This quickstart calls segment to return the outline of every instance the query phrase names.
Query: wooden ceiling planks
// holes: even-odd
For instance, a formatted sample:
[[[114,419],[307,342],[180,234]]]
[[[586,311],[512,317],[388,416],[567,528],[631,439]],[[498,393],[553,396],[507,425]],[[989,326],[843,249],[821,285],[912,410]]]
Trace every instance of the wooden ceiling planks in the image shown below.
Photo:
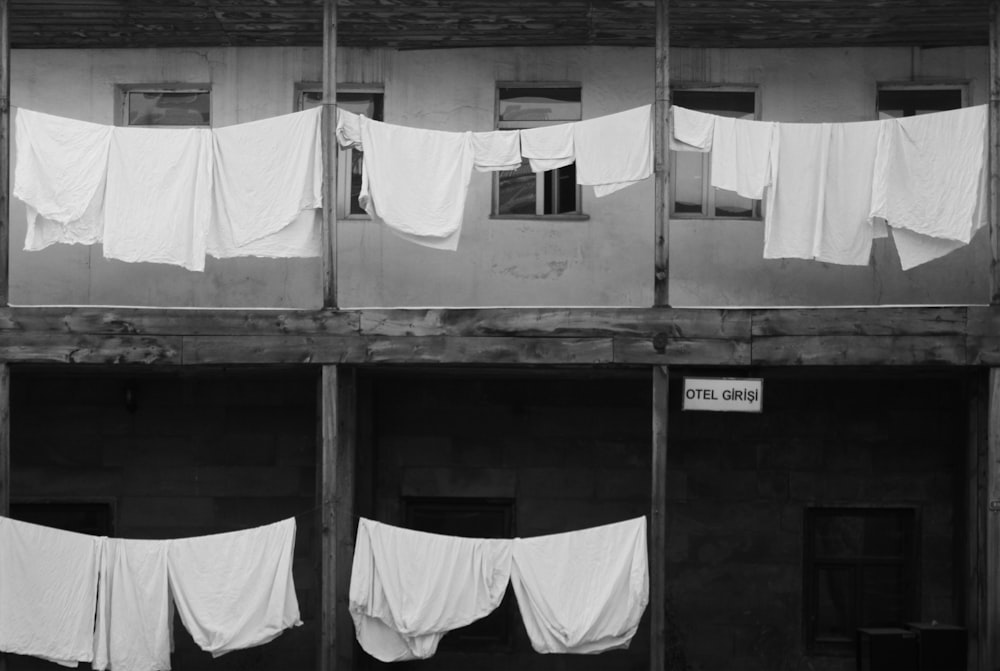
[[[986,45],[988,40],[988,6],[980,0],[670,0],[671,44],[677,47],[917,46]],[[593,45],[653,46],[656,0],[405,0],[338,0],[339,45],[409,49],[491,46]],[[9,0],[12,48],[90,48],[223,46],[313,46],[321,44],[322,0]]]

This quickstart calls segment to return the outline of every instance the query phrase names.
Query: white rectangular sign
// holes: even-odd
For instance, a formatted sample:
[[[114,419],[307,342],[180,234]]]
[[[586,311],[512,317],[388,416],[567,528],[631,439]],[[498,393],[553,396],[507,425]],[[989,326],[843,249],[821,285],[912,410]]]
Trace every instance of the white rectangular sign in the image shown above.
[[[762,412],[763,379],[749,378],[684,378],[683,409],[731,412]]]

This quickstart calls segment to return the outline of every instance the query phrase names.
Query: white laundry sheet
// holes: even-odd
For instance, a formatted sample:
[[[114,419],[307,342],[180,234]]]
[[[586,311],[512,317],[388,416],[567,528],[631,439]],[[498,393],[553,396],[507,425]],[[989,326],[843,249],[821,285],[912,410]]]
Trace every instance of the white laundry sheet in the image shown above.
[[[772,149],[776,123],[719,116],[715,119],[712,142],[711,185],[717,188],[733,191],[746,198],[760,200],[764,194],[764,189],[772,183],[774,175],[772,163]]]
[[[107,538],[104,543],[98,594],[93,669],[117,671],[163,671],[171,668],[173,606],[169,595],[167,561],[168,541]]]
[[[576,158],[574,139],[574,123],[563,123],[550,126],[520,130],[522,157],[528,159],[533,172],[543,172],[566,166],[574,162]]]
[[[212,214],[213,152],[211,130],[206,128],[176,129],[122,127],[113,129],[107,172],[107,186],[104,205],[104,257],[130,262],[151,262],[179,265],[189,270],[204,271],[207,236]]]
[[[671,131],[669,141],[669,149],[676,151],[693,151],[702,153],[711,151],[715,125],[718,116],[674,105],[670,107]]]
[[[525,626],[534,649],[541,653],[574,653],[589,654],[628,647],[637,630],[640,619],[648,602],[648,563],[646,543],[646,517],[565,533],[514,540],[511,575],[511,582]]]
[[[472,140],[474,155],[474,166],[476,170],[481,172],[514,170],[521,166],[522,160],[520,145],[520,131],[514,130],[497,130],[499,131],[477,132],[472,132]]]
[[[869,265],[875,231],[868,217],[876,150],[876,141],[882,121],[827,124],[777,123],[776,147],[772,151],[776,173],[773,186],[768,195],[765,219],[764,258],[801,258],[846,265]]]
[[[213,226],[226,229],[237,247],[274,235],[289,225],[304,211],[322,208],[323,170],[321,139],[321,106],[309,110],[216,129],[213,133],[214,147],[214,213]]]
[[[103,236],[103,202],[106,172],[112,127],[17,108],[14,119],[15,148],[16,156],[14,175],[13,196],[24,202],[27,209],[26,251],[38,251],[54,243],[77,244],[93,244],[101,241]]]
[[[362,183],[359,202],[372,219],[385,225],[396,234],[418,244],[439,249],[456,250],[460,236],[467,193],[474,162],[474,151],[471,132],[460,133],[412,128],[379,122],[360,116],[360,123],[365,157],[362,170]]]
[[[596,197],[605,196],[651,176],[653,171],[652,122],[652,105],[645,105],[630,110],[572,123],[576,165],[576,179],[578,184],[593,186]]]
[[[70,667],[93,660],[95,615],[102,538],[69,532],[0,517],[0,651],[37,657]]]
[[[181,620],[199,647],[216,657],[231,651],[261,645],[274,639],[286,629],[302,624],[292,576],[293,553],[296,527],[294,517],[277,523],[245,530],[169,541],[167,560],[170,585]]]
[[[349,595],[349,607],[355,626],[357,640],[366,652],[384,662],[425,659],[434,654],[441,639],[447,632],[469,624],[489,614],[500,604],[509,582],[511,566],[511,541],[507,539],[481,539],[453,537],[404,529],[361,518],[358,526]]]

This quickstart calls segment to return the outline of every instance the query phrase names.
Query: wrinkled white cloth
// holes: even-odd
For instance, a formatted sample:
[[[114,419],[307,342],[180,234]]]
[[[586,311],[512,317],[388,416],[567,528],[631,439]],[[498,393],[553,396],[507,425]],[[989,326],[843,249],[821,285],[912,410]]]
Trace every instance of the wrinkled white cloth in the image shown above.
[[[648,560],[646,548],[646,518],[642,517],[622,522],[565,533],[513,540],[511,582],[525,626],[534,649],[541,653],[572,653],[591,654],[629,646],[648,601]]]
[[[799,258],[846,265],[867,265],[870,260],[874,231],[868,216],[877,137],[881,121],[868,122],[803,124],[797,123],[777,123],[776,145],[771,156],[776,156],[774,185],[769,194],[765,219],[764,258]]]
[[[199,647],[217,657],[230,651],[261,645],[274,639],[286,629],[302,624],[292,576],[293,553],[296,527],[294,517],[280,522],[245,530],[169,541],[167,559],[170,585],[181,620]]]
[[[213,170],[212,131],[206,128],[176,129],[121,127],[113,129],[110,146],[104,207],[104,257],[130,262],[151,262],[179,265],[189,270],[204,271],[207,235],[212,215]]]
[[[499,130],[484,132],[472,132],[472,139],[475,170],[482,172],[514,170],[521,166],[522,160],[520,145],[520,130]]]
[[[360,121],[365,157],[362,170],[362,183],[359,202],[372,219],[384,224],[401,237],[432,248],[451,250],[457,249],[474,158],[471,132],[450,132],[412,128],[375,121],[361,115]]]
[[[884,219],[890,227],[908,230],[934,238],[968,243],[977,226],[984,161],[982,148],[986,142],[987,112],[987,105],[881,121],[872,191],[870,216]]]
[[[576,159],[574,144],[574,122],[520,130],[521,152],[523,157],[529,159],[529,163],[533,172],[543,172],[566,166],[573,163]]]
[[[95,615],[102,538],[59,530],[0,517],[0,651],[37,657],[70,667],[93,660]]]
[[[360,115],[354,113],[340,107],[337,107],[337,114],[336,136],[339,144],[342,148],[358,148],[363,150],[361,132]]]
[[[170,654],[172,650],[172,626],[173,608],[169,593],[167,563],[168,541],[107,538],[103,547],[97,605],[93,669],[120,671],[159,671],[171,669]]]
[[[322,208],[323,172],[321,137],[321,107],[309,110],[216,129],[212,133],[214,143],[213,226],[225,229],[237,247],[277,234],[307,210]]]
[[[652,105],[645,105],[630,110],[572,123],[576,163],[576,179],[578,184],[593,186],[596,197],[605,196],[649,177],[653,170],[652,121]]]
[[[93,244],[101,241],[103,236],[103,201],[112,127],[18,108],[14,120],[15,147],[16,157],[14,175],[13,196],[24,202],[28,211],[25,250],[36,251],[55,243],[76,244]]]
[[[282,258],[312,258],[321,256],[323,213],[321,209],[309,209],[300,213],[287,225],[274,233],[238,246],[227,233],[227,229],[220,227],[210,227],[206,244],[206,251],[209,256],[220,259],[243,257]]]
[[[349,607],[355,626],[357,640],[365,651],[383,662],[424,659],[433,655],[441,638],[449,631],[464,626],[489,614],[499,605],[509,583],[511,566],[511,541],[507,539],[481,539],[453,537],[404,529],[361,518],[358,526],[349,595]]]
[[[719,118],[715,115],[688,109],[674,104],[671,108],[671,131],[669,141],[669,149],[676,151],[693,151],[702,153],[711,151],[714,132],[715,121]]]
[[[772,151],[775,123],[724,117],[715,118],[712,142],[711,183],[714,187],[733,191],[743,197],[758,200],[763,199],[764,189],[773,182]]]

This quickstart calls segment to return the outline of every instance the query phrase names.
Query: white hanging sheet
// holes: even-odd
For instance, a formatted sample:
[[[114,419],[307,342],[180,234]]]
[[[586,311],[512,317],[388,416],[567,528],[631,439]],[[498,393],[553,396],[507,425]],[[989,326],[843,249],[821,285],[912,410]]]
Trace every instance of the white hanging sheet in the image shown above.
[[[629,110],[573,123],[573,140],[575,151],[577,184],[594,186],[595,197],[603,197],[649,177],[653,171],[652,130],[652,105],[645,105]]]
[[[563,123],[554,125],[520,130],[521,146],[521,151],[523,158],[527,158],[533,172],[542,172],[552,170],[572,164],[576,159],[574,140],[574,123]]]
[[[0,651],[37,657],[69,667],[93,660],[95,616],[102,538],[69,532],[0,517]]]
[[[507,539],[482,539],[453,537],[404,529],[361,518],[358,528],[349,594],[349,609],[355,625],[356,637],[363,649],[377,659],[386,662],[428,658],[435,653],[439,642],[446,633],[482,618],[497,608],[509,584],[511,565],[511,541]]]

